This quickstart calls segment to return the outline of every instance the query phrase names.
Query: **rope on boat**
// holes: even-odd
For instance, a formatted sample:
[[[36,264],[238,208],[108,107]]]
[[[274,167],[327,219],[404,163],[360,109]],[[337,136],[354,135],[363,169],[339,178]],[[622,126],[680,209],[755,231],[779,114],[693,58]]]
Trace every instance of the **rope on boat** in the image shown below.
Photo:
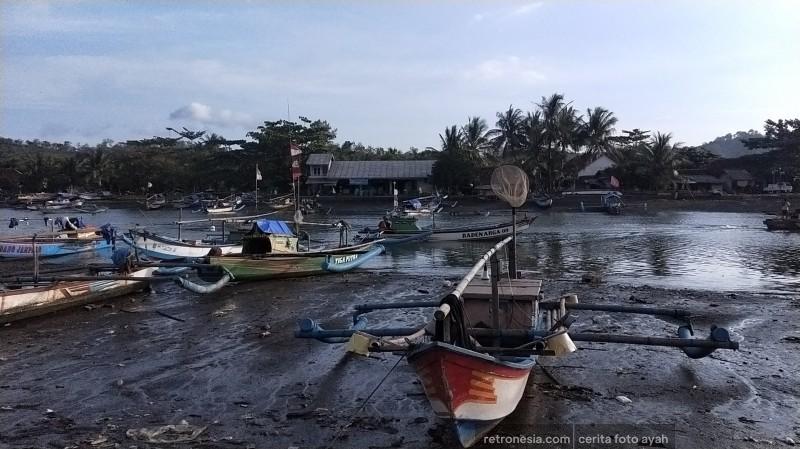
[[[386,373],[380,381],[370,393],[361,405],[351,417],[348,423],[339,429],[335,434],[330,444],[325,449],[333,449],[335,444],[344,432],[354,424],[355,420],[363,409],[364,409],[374,395],[386,380],[394,371],[400,363],[405,357],[407,353],[402,353],[390,370]]]

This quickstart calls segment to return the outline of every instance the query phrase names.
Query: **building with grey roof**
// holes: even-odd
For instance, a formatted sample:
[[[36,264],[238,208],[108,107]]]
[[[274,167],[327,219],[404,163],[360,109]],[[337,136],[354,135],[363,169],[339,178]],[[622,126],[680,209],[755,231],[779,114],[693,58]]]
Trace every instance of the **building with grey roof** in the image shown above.
[[[431,182],[432,170],[435,160],[381,161],[336,161],[331,154],[322,154],[316,153],[308,156],[306,164],[306,185],[309,193],[367,195],[392,195],[392,185],[402,194],[412,195],[429,193],[433,190]]]

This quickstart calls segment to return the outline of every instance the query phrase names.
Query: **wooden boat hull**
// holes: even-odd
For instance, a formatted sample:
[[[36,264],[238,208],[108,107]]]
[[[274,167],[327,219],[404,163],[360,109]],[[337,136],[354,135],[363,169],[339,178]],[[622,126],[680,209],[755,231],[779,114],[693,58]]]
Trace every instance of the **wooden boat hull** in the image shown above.
[[[408,360],[420,379],[427,397],[436,415],[453,421],[456,432],[462,445],[468,447],[478,442],[481,437],[490,431],[504,418],[513,412],[523,395],[531,371],[535,364],[535,358],[509,358],[505,360],[441,342],[430,342],[422,345],[408,354]]]
[[[128,280],[107,280],[99,279],[95,281],[65,281],[42,287],[24,288],[0,291],[0,323],[4,323],[32,317],[67,308],[117,297],[140,290],[147,286],[147,282]],[[145,268],[134,272],[129,276],[146,278],[151,276],[157,268]]]
[[[368,244],[350,248],[358,248],[358,250],[349,250],[312,253],[307,254],[299,253],[295,255],[287,253],[252,257],[238,256],[209,257],[209,264],[217,269],[206,274],[200,273],[202,277],[208,279],[221,276],[224,271],[230,273],[235,281],[254,281],[284,278],[300,277],[349,271],[358,268],[376,255],[381,254],[385,249],[381,246]]]
[[[123,235],[123,240],[130,246],[136,249],[137,252],[146,256],[163,260],[171,260],[189,258],[189,259],[206,257],[213,248],[219,248],[223,255],[234,254],[240,254],[242,250],[242,244],[210,244],[186,242],[146,232],[131,231],[128,235]]]
[[[792,218],[772,218],[764,220],[764,224],[766,225],[768,230],[800,231],[800,219]]]
[[[103,240],[67,239],[54,239],[56,240],[37,241],[36,246],[39,257],[56,257],[96,251],[110,248],[111,244]],[[28,240],[24,241],[8,241],[0,242],[0,258],[33,258],[33,244]]]
[[[431,235],[426,239],[429,241],[475,241],[500,240],[512,234],[512,222],[488,225],[480,227],[450,228],[433,229]],[[383,236],[388,239],[406,237],[410,235],[425,233],[432,230],[421,230],[397,231],[384,231]],[[536,218],[525,218],[517,221],[517,232],[521,232],[528,229]]]

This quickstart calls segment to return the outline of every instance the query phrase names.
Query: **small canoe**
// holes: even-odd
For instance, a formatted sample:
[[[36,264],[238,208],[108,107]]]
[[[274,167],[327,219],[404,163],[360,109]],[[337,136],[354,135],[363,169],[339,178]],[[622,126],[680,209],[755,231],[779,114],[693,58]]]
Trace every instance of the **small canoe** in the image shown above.
[[[141,290],[147,286],[146,279],[152,276],[157,269],[152,267],[136,270],[127,277],[143,278],[143,281],[131,280],[120,280],[104,279],[100,277],[95,281],[72,281],[66,280],[48,284],[44,286],[36,286],[4,289],[0,283],[0,323],[5,323],[21,319],[32,317],[67,308],[110,299]]]

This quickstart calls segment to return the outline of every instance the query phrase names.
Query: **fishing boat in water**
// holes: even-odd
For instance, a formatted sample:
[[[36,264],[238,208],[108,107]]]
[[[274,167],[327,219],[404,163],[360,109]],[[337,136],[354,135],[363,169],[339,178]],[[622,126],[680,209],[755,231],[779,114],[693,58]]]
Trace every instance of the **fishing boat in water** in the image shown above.
[[[57,257],[102,250],[112,247],[113,228],[108,225],[100,228],[88,227],[79,227],[81,221],[65,217],[52,221],[62,223],[64,227],[61,231],[53,231],[26,237],[13,237],[0,240],[0,258],[31,258],[35,256],[42,257]]]
[[[375,242],[370,242],[357,245],[325,248],[300,248],[299,239],[285,222],[277,220],[261,220],[254,223],[251,232],[242,238],[242,255],[213,256],[207,257],[208,267],[199,269],[200,277],[205,280],[217,279],[226,274],[230,275],[231,279],[239,281],[252,281],[307,276],[330,273],[339,273],[356,269],[374,257],[384,252],[384,247]]]
[[[535,205],[540,209],[549,209],[553,204],[553,199],[550,195],[544,194],[541,194],[533,196],[532,200]]]
[[[144,203],[146,210],[156,210],[160,209],[165,206],[167,202],[164,194],[155,194],[147,197]]]
[[[764,220],[764,224],[766,225],[768,230],[773,231],[779,230],[784,231],[789,231],[800,232],[800,219],[796,215],[794,218],[788,217],[775,218],[771,218]]]
[[[514,233],[514,222],[506,222],[479,224],[458,227],[440,228],[433,227],[423,228],[418,225],[415,217],[394,217],[381,229],[366,228],[356,235],[356,241],[363,242],[384,238],[388,243],[395,239],[405,239],[411,236],[429,234],[425,240],[432,241],[463,241],[496,240],[504,238]],[[528,229],[537,217],[524,217],[516,221],[516,231],[523,231]]]

